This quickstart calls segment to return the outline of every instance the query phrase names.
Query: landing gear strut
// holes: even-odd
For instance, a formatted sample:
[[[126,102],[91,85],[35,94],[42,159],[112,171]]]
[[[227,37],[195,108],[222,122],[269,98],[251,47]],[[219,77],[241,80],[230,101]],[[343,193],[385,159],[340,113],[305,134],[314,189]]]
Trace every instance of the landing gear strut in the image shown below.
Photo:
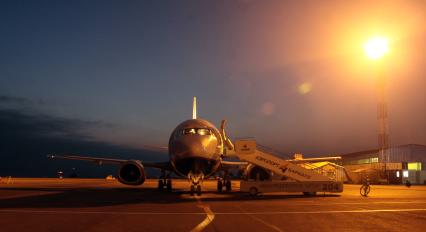
[[[188,175],[188,179],[191,184],[190,190],[190,194],[192,197],[195,193],[199,196],[201,196],[201,184],[203,181],[204,176],[202,173],[198,174],[195,174],[191,172]]]

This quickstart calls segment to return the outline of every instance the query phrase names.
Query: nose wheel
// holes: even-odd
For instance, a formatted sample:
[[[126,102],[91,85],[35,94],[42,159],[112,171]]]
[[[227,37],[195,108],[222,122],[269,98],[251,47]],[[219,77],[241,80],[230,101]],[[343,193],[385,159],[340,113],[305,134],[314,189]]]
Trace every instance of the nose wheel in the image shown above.
[[[196,194],[199,196],[201,195],[201,183],[203,182],[204,176],[202,173],[199,173],[195,174],[191,172],[188,175],[188,179],[191,184],[190,190],[190,194],[192,197],[195,193]]]
[[[197,184],[199,185],[193,185],[195,184],[191,185],[190,191],[190,195],[193,196],[194,196],[195,193],[197,196],[201,196],[201,185]]]

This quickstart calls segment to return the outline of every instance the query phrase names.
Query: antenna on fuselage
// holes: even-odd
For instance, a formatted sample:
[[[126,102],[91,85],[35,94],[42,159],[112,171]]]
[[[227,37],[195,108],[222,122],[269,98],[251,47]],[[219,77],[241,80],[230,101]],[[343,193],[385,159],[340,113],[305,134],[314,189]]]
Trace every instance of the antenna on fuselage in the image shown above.
[[[192,119],[197,119],[197,113],[196,102],[196,98],[194,95],[193,100],[193,114]]]

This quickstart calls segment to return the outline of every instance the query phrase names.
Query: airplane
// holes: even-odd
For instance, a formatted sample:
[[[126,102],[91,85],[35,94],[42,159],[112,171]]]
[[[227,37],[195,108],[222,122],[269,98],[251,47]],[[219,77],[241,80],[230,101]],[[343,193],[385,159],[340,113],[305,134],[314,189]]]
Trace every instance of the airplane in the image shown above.
[[[172,181],[169,174],[174,173],[179,176],[187,177],[190,183],[190,195],[201,195],[201,185],[203,180],[223,170],[225,174],[223,178],[218,179],[217,186],[218,192],[222,192],[223,186],[227,191],[231,191],[231,182],[226,174],[226,170],[233,167],[241,167],[248,164],[246,162],[228,161],[223,160],[229,154],[231,154],[234,148],[233,144],[230,139],[226,136],[225,129],[225,125],[226,121],[222,119],[220,132],[212,123],[204,119],[197,118],[196,97],[193,97],[193,114],[192,119],[181,122],[171,133],[168,145],[169,162],[145,163],[140,160],[129,160],[71,155],[49,155],[48,157],[54,159],[60,159],[90,161],[94,162],[100,165],[105,163],[120,165],[118,172],[118,179],[122,184],[129,185],[142,185],[146,178],[144,167],[150,167],[157,168],[162,170],[162,174],[159,179],[158,184],[158,189],[163,189],[172,190]]]

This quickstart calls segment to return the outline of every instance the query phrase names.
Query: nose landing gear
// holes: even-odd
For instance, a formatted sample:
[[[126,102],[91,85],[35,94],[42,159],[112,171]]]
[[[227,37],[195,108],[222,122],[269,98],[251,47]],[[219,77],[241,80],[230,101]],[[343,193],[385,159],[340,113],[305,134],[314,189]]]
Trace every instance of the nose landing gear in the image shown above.
[[[188,178],[191,184],[190,190],[190,194],[192,197],[195,193],[196,194],[199,196],[201,196],[201,184],[203,180],[204,176],[201,172],[201,174],[193,174],[191,171],[188,175]]]
[[[201,185],[197,184],[199,185],[191,185],[190,195],[193,196],[194,196],[195,193],[197,196],[201,196]]]
[[[222,177],[219,178],[217,184],[217,190],[220,194],[222,191],[224,186],[226,192],[231,192],[232,188],[230,177],[227,170],[225,170]]]

